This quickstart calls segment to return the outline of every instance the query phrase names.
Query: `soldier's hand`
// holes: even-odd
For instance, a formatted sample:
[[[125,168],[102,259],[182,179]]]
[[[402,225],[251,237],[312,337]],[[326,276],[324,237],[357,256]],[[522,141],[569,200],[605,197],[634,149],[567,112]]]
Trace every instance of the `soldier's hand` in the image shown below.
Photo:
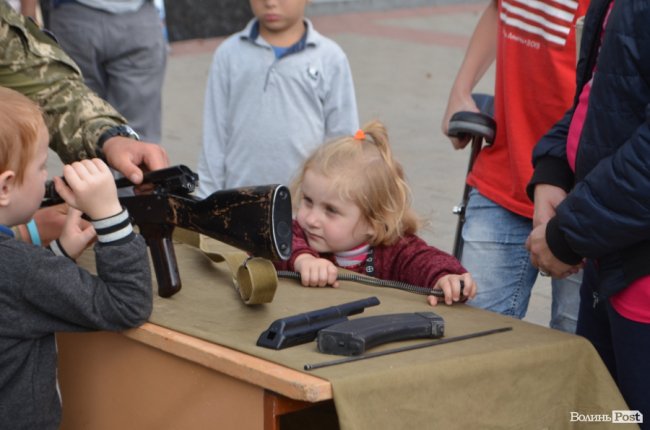
[[[148,171],[157,170],[168,167],[169,163],[168,155],[165,149],[157,144],[138,141],[127,137],[116,136],[109,139],[104,143],[103,149],[108,165],[117,170],[132,182],[136,184],[141,184],[143,177],[143,167]]]

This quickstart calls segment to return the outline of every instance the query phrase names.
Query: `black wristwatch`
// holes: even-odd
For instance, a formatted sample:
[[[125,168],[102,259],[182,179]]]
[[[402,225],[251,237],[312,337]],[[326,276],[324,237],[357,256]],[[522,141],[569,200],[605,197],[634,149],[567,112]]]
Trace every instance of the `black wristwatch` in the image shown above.
[[[97,142],[97,148],[96,152],[99,157],[105,160],[105,156],[104,154],[103,147],[106,141],[111,138],[117,136],[121,136],[131,138],[136,140],[140,140],[139,135],[128,125],[118,125],[120,126],[115,126],[108,129],[101,134]]]

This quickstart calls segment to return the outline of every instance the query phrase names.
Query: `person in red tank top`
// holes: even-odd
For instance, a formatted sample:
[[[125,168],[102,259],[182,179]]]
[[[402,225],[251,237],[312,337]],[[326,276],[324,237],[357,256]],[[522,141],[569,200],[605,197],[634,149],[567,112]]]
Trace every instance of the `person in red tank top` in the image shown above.
[[[553,203],[535,212],[525,190],[532,173],[531,154],[536,143],[571,105],[575,87],[576,42],[575,27],[576,18],[585,15],[589,0],[520,2],[509,0],[492,0],[479,20],[452,88],[441,128],[446,135],[450,116],[459,111],[479,111],[470,93],[492,63],[496,61],[496,76],[494,100],[494,115],[497,125],[495,143],[481,151],[466,182],[473,187],[466,211],[466,220],[463,230],[464,247],[461,262],[472,274],[481,288],[471,305],[520,318],[526,315],[530,294],[539,271],[530,263],[524,243],[532,228],[550,218],[554,212]],[[553,280],[553,302],[551,327],[574,333],[576,327],[580,278],[571,277],[565,280]],[[469,139],[450,138],[454,147],[459,150],[467,145]]]

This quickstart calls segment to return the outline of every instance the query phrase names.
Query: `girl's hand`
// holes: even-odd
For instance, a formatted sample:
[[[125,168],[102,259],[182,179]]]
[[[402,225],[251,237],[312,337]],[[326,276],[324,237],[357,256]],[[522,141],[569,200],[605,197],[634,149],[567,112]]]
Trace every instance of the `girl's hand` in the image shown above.
[[[455,302],[463,302],[476,296],[476,284],[469,273],[465,273],[461,275],[457,275],[451,274],[440,277],[433,288],[443,290],[445,296],[444,300],[447,305],[451,305]],[[430,305],[435,306],[438,302],[438,298],[434,296],[428,296],[427,300]],[[463,281],[464,285],[461,295],[461,281]]]
[[[72,259],[76,260],[92,241],[96,237],[96,233],[92,225],[81,218],[82,214],[79,210],[70,207],[68,210],[62,233],[59,239],[60,244],[64,250]]]
[[[329,285],[335,288],[339,287],[339,282],[337,280],[337,275],[338,271],[335,265],[331,261],[321,258],[317,258],[308,254],[304,254],[297,257],[294,264],[295,270],[300,273],[302,285],[308,287],[324,287]]]

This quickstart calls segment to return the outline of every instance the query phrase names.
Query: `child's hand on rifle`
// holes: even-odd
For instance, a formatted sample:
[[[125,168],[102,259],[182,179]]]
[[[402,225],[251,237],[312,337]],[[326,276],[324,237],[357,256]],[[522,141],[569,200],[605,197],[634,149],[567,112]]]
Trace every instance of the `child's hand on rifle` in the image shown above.
[[[94,220],[99,220],[113,216],[121,212],[122,208],[117,195],[117,191],[114,178],[108,166],[100,159],[84,160],[64,166],[63,171],[65,182],[60,177],[54,177],[56,192],[71,206],[80,210]]]
[[[337,279],[338,270],[332,262],[326,259],[321,258],[317,258],[309,254],[302,254],[295,259],[294,265],[294,269],[300,273],[302,285],[309,287],[324,287],[329,285],[336,288],[340,285]]]
[[[81,218],[82,214],[79,210],[69,207],[67,211],[65,223],[59,241],[61,246],[68,256],[75,261],[81,254],[96,237],[96,233],[92,224],[86,221]]]
[[[475,282],[469,273],[465,273],[461,275],[450,274],[440,277],[436,283],[433,289],[440,289],[444,291],[444,300],[447,305],[451,305],[456,302],[463,302],[470,298],[473,298],[476,294],[476,284]],[[436,305],[438,301],[437,297],[430,295],[427,299],[428,303],[432,306]],[[461,289],[461,283],[462,282],[463,286]]]

